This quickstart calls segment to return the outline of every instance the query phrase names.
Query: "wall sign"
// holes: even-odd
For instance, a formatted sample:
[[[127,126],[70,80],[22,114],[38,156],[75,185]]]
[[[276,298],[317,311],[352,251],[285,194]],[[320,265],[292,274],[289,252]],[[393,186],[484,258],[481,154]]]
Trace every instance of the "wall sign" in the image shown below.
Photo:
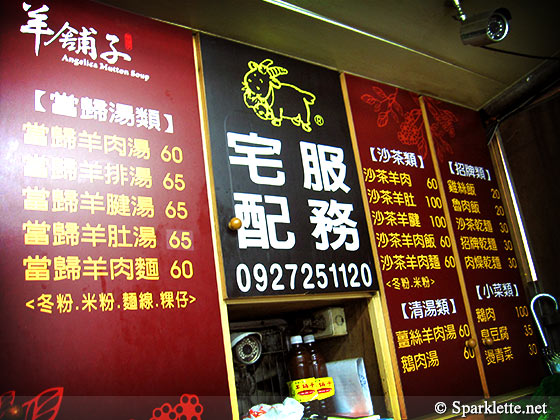
[[[215,418],[231,418],[231,414],[211,236],[191,33],[168,25],[131,15],[92,2],[46,1],[38,3],[4,2],[2,6],[0,85],[1,142],[0,165],[2,219],[0,223],[3,245],[0,251],[2,283],[0,310],[3,319],[0,390],[22,395],[38,395],[46,389],[56,388],[56,396],[118,396],[133,395],[136,400],[107,405],[107,414],[96,404],[95,418],[114,418],[116,409],[125,418],[146,418],[171,411],[156,411],[166,403],[170,410]],[[60,413],[73,418],[86,418],[92,399],[84,398],[72,408],[63,402]]]
[[[464,345],[471,333],[451,245],[451,240],[426,135],[418,95],[354,76],[345,75],[346,83],[360,156],[381,272],[384,292],[387,301],[393,339],[408,417],[432,413],[436,402],[445,400],[447,396],[468,396],[471,400],[483,395],[475,358]],[[451,133],[447,132],[442,137],[447,140]]]
[[[431,131],[440,160],[439,164],[449,208],[474,319],[489,390],[493,396],[525,387],[536,386],[545,374],[536,331],[533,325],[516,257],[504,206],[501,199],[503,192],[499,189],[493,169],[484,131],[477,113],[447,103],[426,99]],[[442,114],[452,115],[454,128],[456,133],[454,141],[448,146],[439,141],[443,125],[435,119]]]
[[[278,55],[207,36],[201,36],[201,45],[216,196],[228,297],[375,290],[377,286],[368,234],[348,127],[337,73]],[[241,220],[241,228],[236,231],[228,230],[228,223],[234,216]]]

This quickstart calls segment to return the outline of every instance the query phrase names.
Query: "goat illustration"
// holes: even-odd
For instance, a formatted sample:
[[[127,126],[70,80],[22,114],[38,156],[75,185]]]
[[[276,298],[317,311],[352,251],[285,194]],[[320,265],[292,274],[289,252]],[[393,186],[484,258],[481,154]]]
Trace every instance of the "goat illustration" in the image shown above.
[[[304,131],[308,132],[312,131],[310,119],[310,105],[314,104],[316,96],[291,84],[281,82],[277,77],[288,74],[288,70],[279,66],[272,66],[273,62],[271,59],[265,59],[260,64],[250,60],[248,64],[249,70],[245,75],[242,83],[244,95],[244,101],[247,107],[252,109],[258,117],[266,121],[270,121],[275,126],[279,127],[284,119],[291,121],[294,126],[300,126]]]

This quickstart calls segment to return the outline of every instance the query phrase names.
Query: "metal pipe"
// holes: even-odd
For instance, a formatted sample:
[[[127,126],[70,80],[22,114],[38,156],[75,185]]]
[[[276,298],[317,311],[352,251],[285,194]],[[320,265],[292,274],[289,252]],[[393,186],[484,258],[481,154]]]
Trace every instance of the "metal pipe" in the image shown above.
[[[460,4],[460,0],[455,0],[453,1],[458,13],[458,17],[461,22],[463,22],[467,19],[466,15],[462,9],[462,8]]]
[[[545,347],[546,348],[548,347],[548,343],[545,337],[539,320],[536,314],[534,307],[535,302],[539,299],[543,297],[547,297],[553,300],[555,304],[555,310],[558,311],[558,303],[556,299],[551,295],[546,293],[542,293],[536,295],[532,298],[530,306],[531,306],[531,311],[540,334]]]

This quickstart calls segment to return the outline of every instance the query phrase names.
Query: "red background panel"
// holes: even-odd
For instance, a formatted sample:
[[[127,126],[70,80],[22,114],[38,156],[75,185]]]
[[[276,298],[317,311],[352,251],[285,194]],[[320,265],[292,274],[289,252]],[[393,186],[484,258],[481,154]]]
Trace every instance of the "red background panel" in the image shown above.
[[[509,192],[499,191],[484,131],[478,113],[448,103],[427,99],[427,108],[438,112],[429,112],[429,120],[440,160],[440,167],[448,202],[454,198],[460,200],[465,199],[477,201],[480,208],[480,213],[467,213],[455,210],[450,205],[450,210],[457,241],[463,236],[495,238],[498,250],[488,251],[473,249],[465,249],[458,243],[459,252],[470,302],[477,329],[477,338],[481,339],[481,330],[498,327],[507,327],[509,339],[496,341],[490,346],[480,348],[484,360],[486,351],[506,347],[511,347],[514,359],[499,363],[484,362],[490,395],[498,395],[528,386],[537,385],[545,373],[541,354],[533,354],[537,348],[537,330],[532,324],[531,311],[525,312],[529,306],[514,250],[506,249],[505,242],[511,240],[511,226],[499,209],[505,207],[500,197]],[[501,262],[501,269],[473,269],[466,266],[465,257],[481,256],[498,256]],[[491,222],[493,232],[476,232],[458,228],[457,218],[483,219]],[[435,121],[438,115],[448,116],[447,120],[453,122],[455,136],[447,145],[437,141],[444,125]],[[447,181],[454,181],[473,184],[476,192],[476,196],[468,196],[450,191]],[[483,168],[484,177],[464,176],[455,164],[456,162],[473,167]],[[494,308],[496,319],[483,322],[477,321],[476,309]],[[496,285],[511,284],[514,290],[514,296],[500,296],[500,288]]]
[[[15,390],[17,395],[36,395],[49,387],[64,387],[64,397],[77,396],[138,396],[136,402],[124,399],[122,404],[107,404],[107,410],[120,410],[123,415],[148,417],[152,410],[165,402],[175,405],[183,393],[197,395],[208,418],[228,418],[231,414],[210,225],[191,32],[90,2],[48,1],[46,26],[56,33],[67,22],[79,32],[84,28],[95,29],[97,58],[64,48],[58,39],[44,46],[52,35],[42,35],[39,55],[35,55],[35,35],[19,31],[30,19],[20,2],[3,2],[2,9],[0,84],[0,124],[2,148],[0,159],[2,219],[0,225],[3,245],[0,251],[2,292],[0,296],[0,313],[3,320],[0,361],[1,370],[0,391]],[[25,281],[23,260],[31,255],[45,256],[51,259],[57,256],[119,258],[151,257],[159,260],[159,281],[102,278],[37,282]],[[56,222],[125,227],[131,231],[128,240],[134,242],[133,227],[147,226],[155,228],[157,243],[155,248],[119,248],[81,243],[77,246],[25,245],[22,224],[29,220],[44,221],[50,225]],[[22,190],[27,187],[78,191],[78,195],[97,192],[105,198],[108,193],[152,197],[155,214],[153,218],[115,215],[78,209],[77,213],[24,210]],[[102,181],[43,179],[23,176],[24,158],[36,154],[47,157],[50,163],[56,157],[128,167],[150,167],[153,184],[151,188],[108,184]],[[22,126],[28,122],[53,127],[69,127],[81,132],[148,140],[151,154],[148,160],[81,148],[69,149],[24,144]],[[111,110],[106,121],[80,119],[81,103],[77,103],[78,117],[56,115],[51,108],[54,92],[105,100],[109,110],[113,103],[159,111],[160,129],[110,122]],[[130,55],[130,62],[120,58],[113,66],[128,71],[127,75],[62,61],[64,55],[107,65],[100,55],[110,48],[106,33],[119,36],[116,50]],[[109,312],[83,310],[82,296],[88,294],[113,293],[116,307]],[[142,293],[151,292],[155,301],[153,309],[123,310],[122,293]],[[186,306],[163,309],[159,297],[163,291],[183,292],[197,299]],[[167,241],[173,231],[188,232],[193,243],[185,249],[171,247]],[[169,274],[175,261],[180,265],[186,259],[192,263],[192,277],[175,279]],[[189,215],[184,219],[166,217],[166,209],[170,201],[184,202]],[[181,148],[184,157],[181,163],[166,162],[159,156],[164,146]],[[57,312],[56,295],[70,293],[74,301],[71,313]],[[182,174],[186,185],[182,191],[164,188],[164,178]],[[54,304],[51,313],[42,313],[36,305],[41,294],[51,294]],[[35,111],[35,90],[46,91],[40,101],[46,112]],[[72,406],[78,411],[88,412],[84,404],[98,405],[92,397]],[[132,70],[150,76],[147,81],[132,76]],[[172,115],[173,131],[165,132],[169,127],[164,114]],[[38,10],[44,3],[33,3],[29,11]],[[97,418],[108,418],[106,414],[97,412]],[[163,396],[151,400],[141,396]],[[34,309],[25,306],[31,300]]]

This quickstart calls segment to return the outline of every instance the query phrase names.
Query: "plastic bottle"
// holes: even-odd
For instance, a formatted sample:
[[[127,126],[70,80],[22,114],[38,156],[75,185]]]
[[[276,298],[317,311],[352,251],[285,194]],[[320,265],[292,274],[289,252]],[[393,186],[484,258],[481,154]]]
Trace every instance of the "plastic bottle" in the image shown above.
[[[301,335],[291,336],[290,339],[291,348],[289,354],[289,359],[288,364],[291,381],[296,381],[304,379],[313,378],[313,371],[310,353],[304,344]],[[311,408],[311,402],[306,402],[300,401],[304,407],[304,418],[310,418],[312,413]]]
[[[309,334],[304,336],[303,340],[310,354],[313,372],[313,376],[316,378],[316,382],[319,383],[323,381],[323,378],[327,378],[329,377],[326,365],[326,361],[322,354],[318,350],[315,344],[315,338],[313,334]],[[326,419],[330,411],[330,398],[320,398],[322,394],[319,394],[319,398],[316,405],[316,410],[319,416],[318,419]]]

